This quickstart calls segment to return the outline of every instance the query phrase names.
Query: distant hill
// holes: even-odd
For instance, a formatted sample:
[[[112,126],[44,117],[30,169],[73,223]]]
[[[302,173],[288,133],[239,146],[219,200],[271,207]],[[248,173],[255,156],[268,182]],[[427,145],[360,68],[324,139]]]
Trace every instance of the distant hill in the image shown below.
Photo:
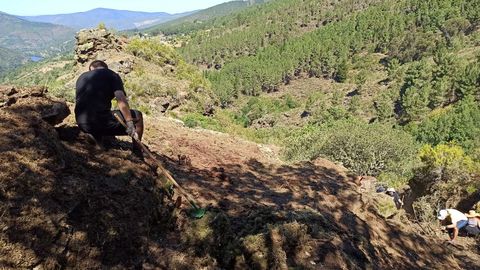
[[[12,51],[12,50],[0,47],[0,60],[1,58],[0,65],[0,74],[1,74],[11,68],[17,67],[26,61],[28,60],[25,56],[18,52]]]
[[[0,73],[7,68],[12,68],[18,66],[22,63],[27,62],[30,57],[37,56],[44,58],[62,53],[73,48],[75,31],[67,27],[46,23],[30,22],[12,15],[0,12]]]
[[[79,30],[79,29],[96,27],[100,22],[104,23],[107,27],[116,29],[117,30],[122,30],[139,28],[143,28],[178,18],[184,16],[192,14],[192,12],[189,12],[177,14],[171,14],[163,12],[143,12],[120,10],[101,8],[90,10],[90,11],[67,14],[32,16],[24,16],[21,18],[31,21],[52,23],[67,26]]]
[[[173,34],[184,33],[193,31],[198,30],[204,27],[204,23],[208,21],[214,20],[217,18],[225,16],[244,9],[252,5],[262,3],[267,1],[265,0],[252,0],[248,1],[233,1],[220,4],[197,12],[190,15],[179,18],[162,24],[157,26],[153,26],[149,28],[144,30],[143,32],[156,34],[161,32],[167,34]]]

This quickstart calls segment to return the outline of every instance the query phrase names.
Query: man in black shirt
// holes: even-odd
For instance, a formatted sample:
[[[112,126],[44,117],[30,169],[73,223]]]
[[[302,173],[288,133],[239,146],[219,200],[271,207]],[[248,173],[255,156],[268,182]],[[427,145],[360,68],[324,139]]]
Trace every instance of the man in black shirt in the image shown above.
[[[92,135],[101,146],[104,136],[127,135],[137,138],[141,140],[143,133],[143,118],[141,112],[134,110],[130,110],[124,89],[123,83],[119,75],[109,69],[106,63],[99,60],[94,60],[89,67],[89,71],[82,74],[78,79],[76,85],[76,97],[75,116],[77,124],[81,130]],[[116,98],[119,109],[119,111],[111,111],[111,102],[113,98]],[[127,125],[126,129],[120,124],[114,116],[114,113],[123,118]],[[133,150],[137,155],[141,155],[140,147],[133,139]]]

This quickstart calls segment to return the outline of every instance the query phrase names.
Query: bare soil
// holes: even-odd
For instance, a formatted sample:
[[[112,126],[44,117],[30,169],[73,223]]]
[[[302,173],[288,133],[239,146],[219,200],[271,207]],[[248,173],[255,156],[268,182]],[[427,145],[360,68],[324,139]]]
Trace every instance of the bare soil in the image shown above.
[[[444,245],[444,239],[432,239],[422,235],[407,221],[386,220],[377,214],[367,199],[363,198],[346,170],[326,160],[287,165],[277,157],[278,149],[245,141],[230,135],[184,127],[181,123],[165,118],[146,118],[145,143],[172,173],[176,180],[208,210],[205,217],[196,221],[188,217],[188,202],[176,209],[173,201],[163,191],[164,180],[153,167],[133,156],[129,150],[131,144],[124,140],[116,141],[110,150],[102,151],[89,142],[88,138],[73,125],[71,116],[58,125],[65,116],[59,114],[60,101],[50,99],[39,89],[17,89],[14,94],[9,86],[0,89],[0,269],[63,269],[67,268],[90,269],[108,268],[119,269],[445,269],[480,269],[479,245],[470,240],[463,240],[458,247]]]

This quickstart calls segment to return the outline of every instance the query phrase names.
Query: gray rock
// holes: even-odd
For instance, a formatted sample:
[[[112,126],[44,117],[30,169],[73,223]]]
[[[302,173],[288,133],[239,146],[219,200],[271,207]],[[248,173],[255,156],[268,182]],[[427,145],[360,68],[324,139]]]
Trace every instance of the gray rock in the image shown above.
[[[78,45],[78,51],[82,52],[80,53],[85,53],[91,50],[95,47],[93,42],[89,42],[84,44]]]
[[[41,112],[42,119],[46,121],[48,123],[52,125],[56,125],[62,123],[65,118],[70,114],[70,111],[68,107],[65,102],[57,101],[59,102],[52,103],[54,104],[50,107],[45,109]]]

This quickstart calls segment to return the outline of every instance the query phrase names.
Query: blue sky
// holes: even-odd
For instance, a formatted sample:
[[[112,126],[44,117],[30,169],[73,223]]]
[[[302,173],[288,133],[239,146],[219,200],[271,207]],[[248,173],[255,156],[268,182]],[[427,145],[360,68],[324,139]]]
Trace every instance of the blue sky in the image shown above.
[[[137,11],[160,12],[177,13],[207,8],[230,0],[101,0],[14,0],[0,0],[0,11],[15,15],[21,15],[25,16],[32,15],[45,15],[66,13],[81,12],[100,7],[125,10]]]

